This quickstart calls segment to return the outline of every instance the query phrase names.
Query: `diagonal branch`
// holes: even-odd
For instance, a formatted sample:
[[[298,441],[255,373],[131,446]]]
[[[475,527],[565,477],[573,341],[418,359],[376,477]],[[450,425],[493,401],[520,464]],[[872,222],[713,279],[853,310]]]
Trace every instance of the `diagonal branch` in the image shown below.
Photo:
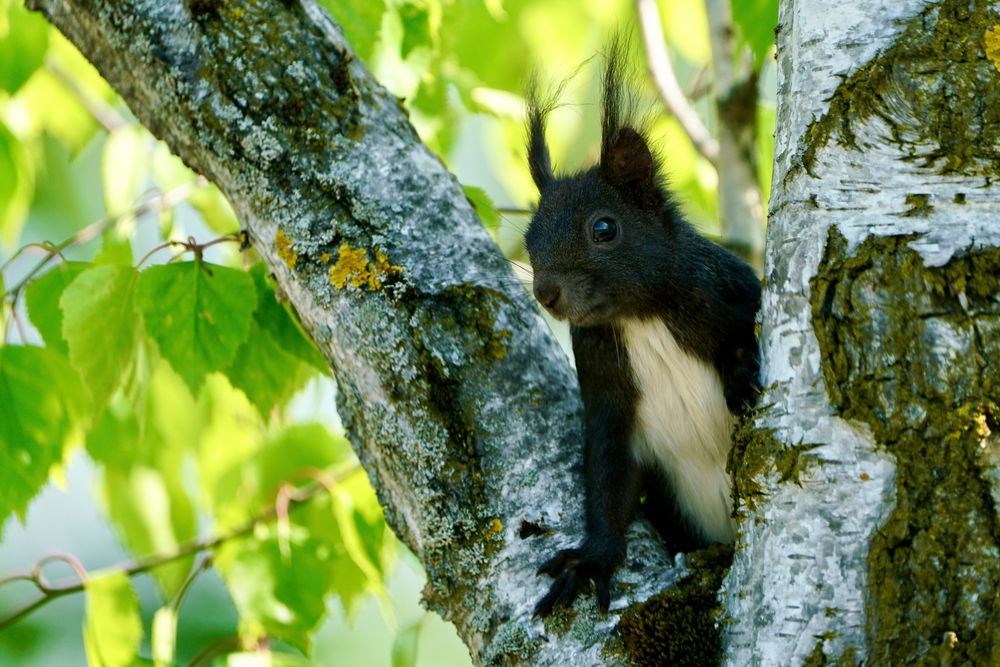
[[[379,494],[389,525],[420,559],[428,574],[424,603],[453,622],[478,663],[508,663],[529,656],[534,665],[599,665],[615,661],[601,651],[610,640],[614,619],[598,617],[590,599],[578,603],[578,620],[592,621],[593,632],[549,631],[529,615],[545,584],[533,572],[541,554],[581,538],[582,483],[573,467],[581,448],[580,407],[575,375],[526,294],[482,227],[458,182],[419,140],[398,100],[381,87],[353,54],[339,28],[310,0],[246,0],[239,2],[195,2],[188,0],[28,0],[77,45],[125,100],[136,116],[193,168],[214,181],[229,198],[251,240],[332,366],[338,385],[338,409],[354,447]],[[639,526],[614,604],[616,609],[656,592],[677,576],[659,541]]]
[[[660,15],[655,0],[636,0],[636,6],[646,51],[649,70],[655,82],[662,100],[700,154],[713,165],[718,166],[719,152],[719,144],[711,135],[678,83],[666,47],[662,32]]]

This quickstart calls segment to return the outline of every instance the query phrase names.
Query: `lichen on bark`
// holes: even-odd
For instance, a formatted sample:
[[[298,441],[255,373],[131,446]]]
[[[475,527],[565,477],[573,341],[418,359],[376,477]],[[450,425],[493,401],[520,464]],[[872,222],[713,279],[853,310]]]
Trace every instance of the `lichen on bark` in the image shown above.
[[[867,561],[869,587],[867,619],[870,664],[1000,664],[1000,518],[989,476],[996,473],[996,440],[989,437],[1000,415],[1000,248],[971,248],[940,267],[926,267],[918,254],[908,246],[915,236],[870,237],[851,250],[836,228],[831,228],[823,257],[812,283],[812,317],[821,353],[821,364],[831,402],[842,417],[867,424],[878,444],[893,454],[897,467],[894,509],[874,536]]]

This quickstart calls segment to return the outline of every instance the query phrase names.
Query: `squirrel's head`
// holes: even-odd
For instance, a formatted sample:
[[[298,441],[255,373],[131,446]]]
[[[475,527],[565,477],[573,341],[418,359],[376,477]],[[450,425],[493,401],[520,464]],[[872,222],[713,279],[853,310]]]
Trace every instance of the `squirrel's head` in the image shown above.
[[[580,326],[593,326],[649,312],[650,286],[661,278],[676,230],[677,215],[660,181],[658,161],[644,133],[632,119],[632,93],[626,89],[625,44],[615,38],[609,47],[604,74],[601,157],[599,164],[574,175],[556,177],[544,136],[546,115],[552,105],[540,104],[532,86],[529,92],[528,121],[528,163],[541,197],[524,239],[534,272],[534,293],[539,302],[556,317]]]

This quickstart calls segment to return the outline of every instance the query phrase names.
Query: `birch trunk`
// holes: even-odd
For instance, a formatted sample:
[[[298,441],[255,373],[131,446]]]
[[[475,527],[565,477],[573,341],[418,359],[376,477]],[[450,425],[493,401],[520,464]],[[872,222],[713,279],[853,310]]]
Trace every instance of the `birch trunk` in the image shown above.
[[[29,0],[92,61],[144,124],[196,170],[215,181],[231,201],[254,244],[330,362],[338,384],[339,413],[385,509],[387,521],[427,569],[426,605],[454,623],[477,664],[595,665],[623,663],[622,652],[604,652],[617,616],[601,617],[591,599],[580,602],[570,624],[532,622],[530,611],[548,584],[534,575],[538,563],[555,549],[582,538],[582,482],[576,469],[581,449],[580,406],[574,373],[531,302],[477,219],[458,182],[420,142],[396,99],[379,85],[352,54],[341,32],[313,1]],[[629,562],[617,575],[624,588],[615,605],[625,605],[665,587],[677,576],[658,539],[637,525],[630,540]]]
[[[983,1],[869,0],[789,0],[781,3],[778,43],[779,92],[775,166],[767,244],[762,336],[768,404],[736,470],[747,518],[725,589],[727,661],[732,665],[913,664],[1000,665],[1000,443],[995,433],[1000,416],[1000,190],[994,185],[1000,160],[1000,64],[990,31],[1000,20],[995,4]]]

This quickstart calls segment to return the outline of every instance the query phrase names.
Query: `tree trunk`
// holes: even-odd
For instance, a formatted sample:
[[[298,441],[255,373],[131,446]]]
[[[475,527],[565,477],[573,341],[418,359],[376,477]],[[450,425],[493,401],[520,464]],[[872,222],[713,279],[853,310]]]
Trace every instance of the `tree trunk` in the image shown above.
[[[762,336],[768,407],[742,446],[736,477],[748,517],[724,591],[729,622],[723,631],[728,662],[735,665],[846,664],[1000,664],[1000,442],[995,434],[1000,416],[1000,191],[993,184],[1000,161],[1000,84],[996,37],[988,36],[1000,17],[986,1],[790,0],[781,4],[778,43],[778,130],[767,249]]]
[[[581,449],[580,408],[575,375],[528,297],[479,223],[459,184],[420,142],[396,99],[384,90],[353,56],[341,32],[312,1],[256,0],[241,3],[182,0],[27,0],[72,40],[119,92],[139,119],[192,167],[217,183],[235,207],[253,242],[331,364],[338,384],[338,410],[383,505],[388,523],[424,564],[428,575],[425,603],[454,623],[476,661],[484,664],[597,665],[622,663],[621,653],[604,653],[614,622],[598,614],[592,600],[581,601],[572,626],[547,628],[529,616],[548,583],[534,576],[540,558],[582,537],[582,483],[576,468]],[[629,564],[617,575],[627,590],[615,606],[645,598],[677,577],[658,539],[638,525],[631,536]]]

